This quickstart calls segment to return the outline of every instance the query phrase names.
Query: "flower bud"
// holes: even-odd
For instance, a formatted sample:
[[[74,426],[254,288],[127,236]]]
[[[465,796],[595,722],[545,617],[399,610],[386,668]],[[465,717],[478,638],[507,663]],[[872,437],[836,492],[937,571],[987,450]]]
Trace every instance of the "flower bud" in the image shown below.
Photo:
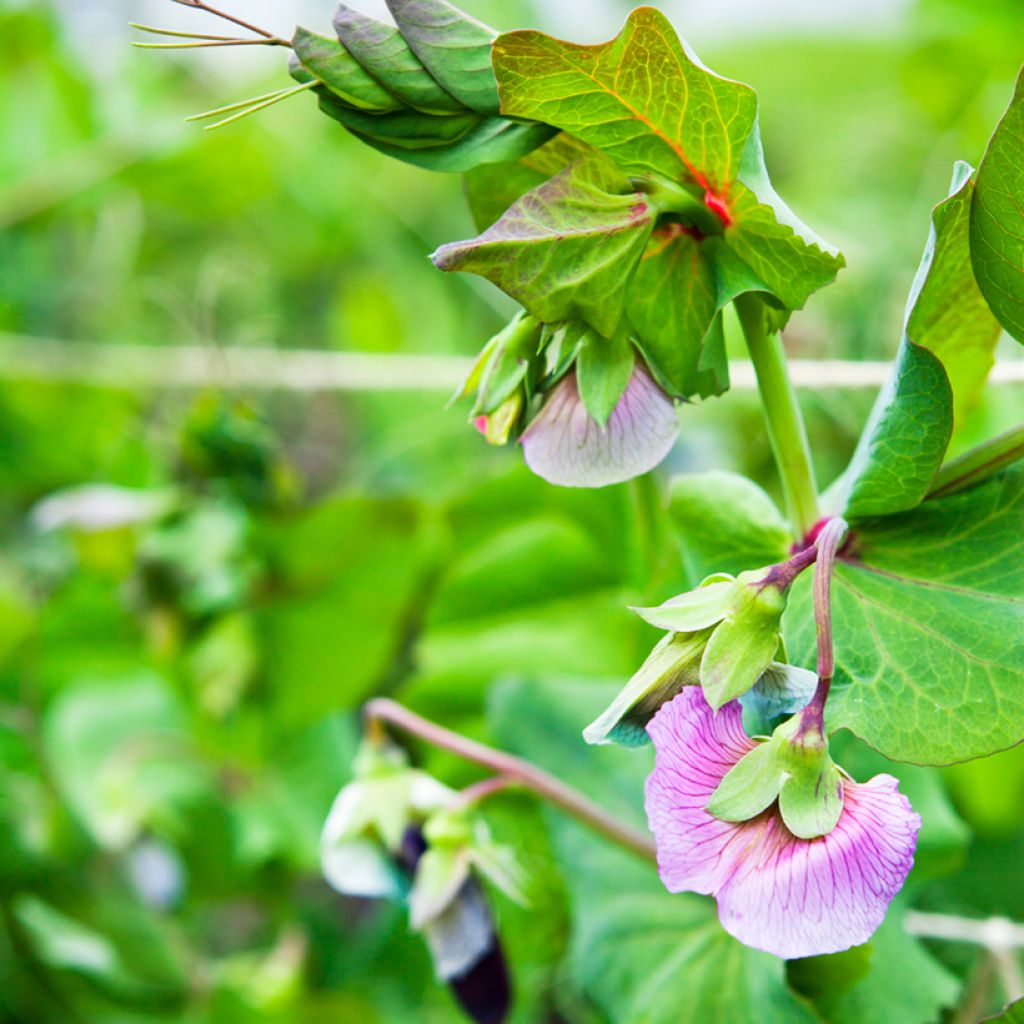
[[[339,892],[357,896],[398,898],[404,893],[405,883],[395,869],[393,857],[400,848],[403,836],[409,825],[422,823],[430,813],[448,804],[454,797],[454,792],[425,773],[411,768],[403,752],[392,744],[369,738],[361,746],[354,765],[354,780],[340,791],[330,811],[321,835],[321,866],[328,883]]]

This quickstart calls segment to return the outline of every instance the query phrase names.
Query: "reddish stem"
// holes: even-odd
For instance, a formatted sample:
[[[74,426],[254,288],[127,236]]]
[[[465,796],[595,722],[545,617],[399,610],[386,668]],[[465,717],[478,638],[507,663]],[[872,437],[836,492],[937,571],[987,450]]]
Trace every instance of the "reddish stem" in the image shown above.
[[[513,781],[535,792],[604,836],[647,860],[655,860],[655,846],[650,836],[631,827],[579,792],[527,761],[464,737],[418,715],[389,699],[377,698],[367,704],[364,711],[369,727],[379,727],[381,722],[386,722],[443,749],[490,769],[505,779]]]
[[[817,556],[813,585],[813,596],[815,620],[817,629],[817,664],[818,684],[814,694],[804,713],[807,722],[814,721],[824,731],[823,718],[834,672],[834,652],[832,634],[831,605],[831,582],[837,555],[847,535],[848,523],[840,517],[835,517],[827,522],[819,531],[816,543]]]

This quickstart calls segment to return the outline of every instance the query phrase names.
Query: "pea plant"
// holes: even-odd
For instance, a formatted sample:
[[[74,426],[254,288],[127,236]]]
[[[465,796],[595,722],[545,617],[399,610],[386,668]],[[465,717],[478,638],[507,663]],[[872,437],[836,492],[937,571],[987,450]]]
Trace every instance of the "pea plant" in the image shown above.
[[[854,1021],[850,1010],[832,1012],[828,988],[854,961],[824,957],[869,944],[905,884],[927,808],[913,806],[893,774],[855,775],[842,762],[842,732],[858,737],[886,763],[939,766],[985,757],[1024,739],[1024,425],[947,461],[953,426],[980,398],[1002,332],[1024,343],[1024,76],[977,167],[957,162],[948,193],[934,205],[894,362],[846,471],[820,493],[781,338],[783,328],[844,266],[844,257],[797,218],[771,186],[761,141],[756,92],[703,66],[658,9],[640,6],[607,44],[577,45],[532,30],[498,34],[441,0],[388,0],[393,25],[340,5],[330,34],[300,28],[286,41],[197,0],[177,1],[232,21],[244,36],[193,36],[160,46],[272,45],[290,49],[291,87],[201,115],[218,127],[305,91],[359,142],[425,170],[462,174],[478,236],[442,245],[431,257],[439,271],[479,274],[522,307],[483,348],[457,396],[487,443],[519,446],[529,470],[558,487],[602,487],[645,474],[660,464],[687,423],[688,405],[729,390],[726,326],[739,324],[754,369],[785,505],[781,511],[754,482],[726,473],[705,474],[676,488],[677,520],[696,538],[703,583],[657,606],[632,611],[665,634],[607,708],[583,729],[579,744],[621,744],[651,768],[644,789],[648,833],[530,762],[459,735],[384,698],[370,701],[353,780],[338,796],[322,833],[323,874],[339,892],[407,902],[412,929],[423,934],[440,978],[475,1021],[504,1021],[513,998],[488,886],[522,900],[525,874],[514,850],[496,843],[480,812],[484,801],[510,787],[526,788],[637,858],[655,860],[662,884],[679,898],[647,930],[683,925],[673,968],[695,978],[690,1005],[659,1001],[657,980],[609,999],[618,1020]],[[412,765],[397,736],[412,735],[489,769],[488,778],[458,793]],[[615,957],[643,957],[643,940],[620,950],[608,940],[596,989],[629,987]],[[702,896],[715,898],[718,922],[709,933]],[[641,914],[643,907],[602,905],[605,916]],[[596,916],[583,926],[597,932],[616,927]],[[783,973],[779,958],[811,966]]]

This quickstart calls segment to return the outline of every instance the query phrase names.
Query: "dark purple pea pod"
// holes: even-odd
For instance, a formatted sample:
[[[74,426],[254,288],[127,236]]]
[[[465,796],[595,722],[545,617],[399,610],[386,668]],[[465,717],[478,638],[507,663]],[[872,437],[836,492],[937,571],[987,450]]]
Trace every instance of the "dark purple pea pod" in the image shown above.
[[[512,1003],[512,990],[506,962],[484,890],[474,875],[470,874],[445,910],[422,929],[438,978],[448,984],[465,1013],[478,1024],[502,1024],[506,1019]],[[399,865],[412,876],[428,845],[419,826],[410,826],[405,832],[398,858]]]

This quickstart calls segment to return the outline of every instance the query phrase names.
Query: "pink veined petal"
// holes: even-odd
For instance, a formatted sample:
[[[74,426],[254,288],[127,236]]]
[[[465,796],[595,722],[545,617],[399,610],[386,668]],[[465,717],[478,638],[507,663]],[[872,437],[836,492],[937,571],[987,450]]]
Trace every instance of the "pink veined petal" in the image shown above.
[[[678,433],[678,423],[673,402],[654,382],[646,368],[637,362],[627,388],[604,427],[600,427],[590,416],[580,398],[574,371],[567,374],[551,392],[542,408],[521,437],[525,461],[533,472],[552,483],[564,486],[599,487],[621,482],[646,472],[658,465],[670,451]]]
[[[910,869],[921,821],[890,775],[880,775],[863,784],[845,783],[844,806],[838,825],[828,836],[801,841],[788,832],[774,808],[745,823],[720,822],[704,810],[705,804],[729,769],[754,745],[743,731],[740,705],[733,701],[715,715],[698,688],[688,688],[661,709],[648,727],[656,749],[656,764],[646,786],[646,804],[650,827],[656,839],[660,875],[670,892],[693,891],[715,895],[724,929],[746,944],[787,959],[834,952],[865,942],[881,923],[892,899],[901,888]]]

